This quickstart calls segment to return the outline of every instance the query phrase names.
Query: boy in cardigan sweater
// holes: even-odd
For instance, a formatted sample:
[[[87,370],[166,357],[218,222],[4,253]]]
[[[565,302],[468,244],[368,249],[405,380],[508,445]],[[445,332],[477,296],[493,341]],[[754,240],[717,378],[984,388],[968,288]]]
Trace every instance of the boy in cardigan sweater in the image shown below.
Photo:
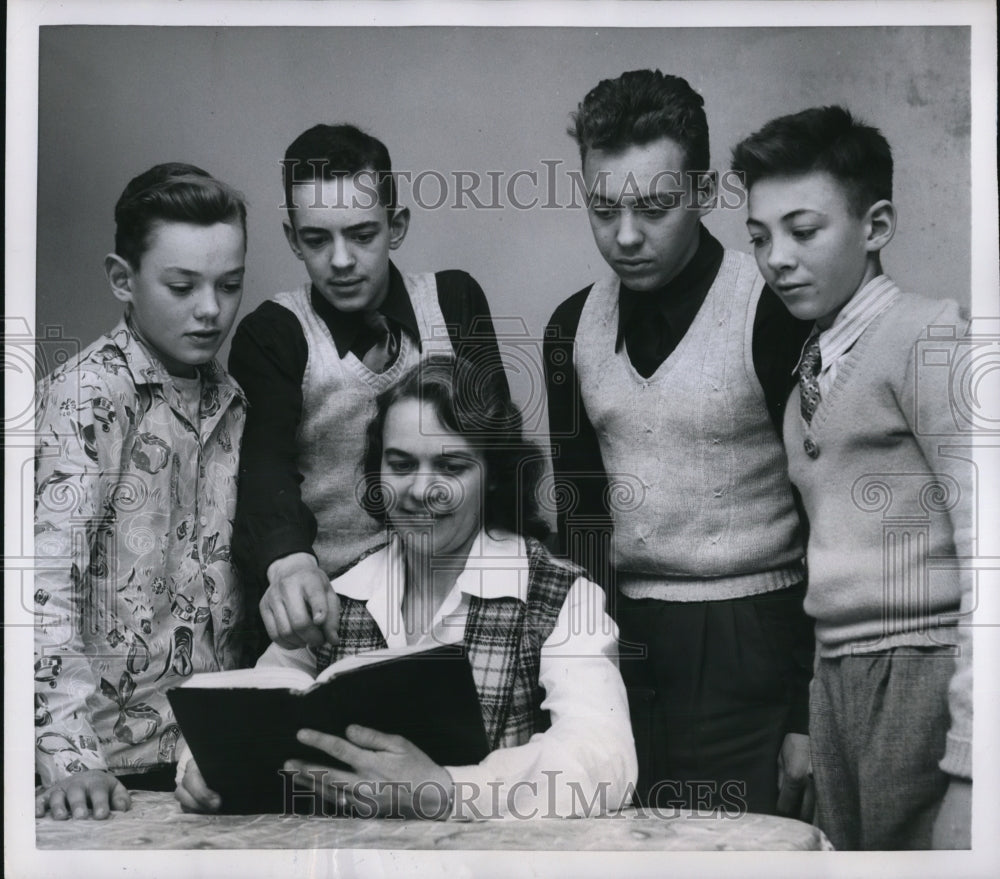
[[[792,480],[801,493],[809,521],[807,610],[816,620],[818,657],[811,689],[810,728],[818,823],[838,849],[889,849],[969,846],[971,803],[971,572],[960,572],[954,559],[972,556],[972,452],[954,441],[947,368],[928,368],[921,349],[932,339],[936,363],[952,363],[969,321],[955,302],[903,294],[882,271],[879,254],[895,232],[891,149],[881,133],[854,120],[842,107],[819,107],[774,120],[734,148],[733,167],[744,176],[749,195],[748,226],[760,272],[794,316],[816,322],[798,365],[799,385],[786,409],[784,436]]]

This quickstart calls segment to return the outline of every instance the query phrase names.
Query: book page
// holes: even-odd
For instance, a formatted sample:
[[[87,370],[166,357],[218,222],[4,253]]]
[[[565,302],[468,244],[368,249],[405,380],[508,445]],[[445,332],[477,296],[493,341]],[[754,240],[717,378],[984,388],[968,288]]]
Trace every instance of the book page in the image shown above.
[[[361,667],[404,656],[426,652],[442,645],[436,642],[429,644],[425,642],[403,647],[387,648],[371,651],[346,657],[328,666],[316,679],[317,684],[331,679],[339,675]]]
[[[314,682],[308,674],[298,669],[283,667],[259,667],[198,674],[193,676],[179,686],[186,688],[220,689],[231,688],[264,689],[287,689],[302,691],[309,688]]]

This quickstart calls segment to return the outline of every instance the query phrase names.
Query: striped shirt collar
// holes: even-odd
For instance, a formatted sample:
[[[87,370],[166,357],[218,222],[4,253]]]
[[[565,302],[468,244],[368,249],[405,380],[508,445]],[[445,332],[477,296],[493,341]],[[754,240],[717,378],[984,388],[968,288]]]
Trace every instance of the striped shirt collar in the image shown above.
[[[900,294],[899,288],[887,274],[880,274],[863,286],[843,308],[827,330],[821,331],[816,326],[803,346],[803,353],[814,337],[819,336],[821,364],[820,373],[826,372],[849,351],[872,322],[893,303]],[[801,355],[793,373],[798,373],[802,360]]]

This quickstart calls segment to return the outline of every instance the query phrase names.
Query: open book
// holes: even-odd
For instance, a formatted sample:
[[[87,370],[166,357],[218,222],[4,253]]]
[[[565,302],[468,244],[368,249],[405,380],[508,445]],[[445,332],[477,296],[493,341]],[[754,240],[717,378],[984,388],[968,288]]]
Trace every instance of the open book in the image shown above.
[[[307,811],[320,812],[306,807],[302,798],[292,798],[292,774],[282,771],[285,760],[299,758],[321,765],[336,765],[336,760],[296,741],[296,732],[305,727],[342,736],[347,725],[354,723],[406,737],[440,765],[466,765],[479,762],[490,752],[474,683],[462,644],[431,647],[383,650],[348,657],[328,667],[315,680],[298,669],[267,667],[196,675],[166,693],[181,729],[208,786],[221,795],[223,813],[291,812],[294,801]]]

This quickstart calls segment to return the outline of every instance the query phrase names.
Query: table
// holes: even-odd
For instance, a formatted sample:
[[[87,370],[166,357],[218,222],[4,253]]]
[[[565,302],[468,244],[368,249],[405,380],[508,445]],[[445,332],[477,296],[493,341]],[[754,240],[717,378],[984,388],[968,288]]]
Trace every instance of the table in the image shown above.
[[[278,815],[226,816],[184,814],[172,794],[132,790],[132,810],[113,813],[108,820],[56,821],[47,816],[36,820],[36,845],[39,850],[198,849],[353,849],[605,851],[659,851],[830,850],[829,842],[817,828],[796,820],[753,814],[731,817],[683,813],[675,817],[660,817],[631,808],[614,817],[518,820],[510,818],[475,821],[431,821],[284,816]]]

